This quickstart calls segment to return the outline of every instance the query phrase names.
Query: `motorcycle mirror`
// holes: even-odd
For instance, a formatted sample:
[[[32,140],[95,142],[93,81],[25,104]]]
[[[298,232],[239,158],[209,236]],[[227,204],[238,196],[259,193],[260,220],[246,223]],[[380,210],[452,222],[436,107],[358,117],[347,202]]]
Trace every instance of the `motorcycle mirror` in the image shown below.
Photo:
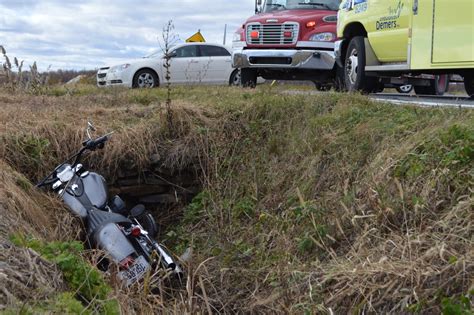
[[[93,122],[89,121],[87,123],[87,127],[86,131],[88,138],[88,139],[92,139],[92,137],[90,131],[96,131],[96,129],[92,123]]]
[[[132,217],[138,217],[142,216],[145,212],[145,206],[141,204],[140,204],[138,205],[137,205],[133,208],[132,208],[130,212]]]

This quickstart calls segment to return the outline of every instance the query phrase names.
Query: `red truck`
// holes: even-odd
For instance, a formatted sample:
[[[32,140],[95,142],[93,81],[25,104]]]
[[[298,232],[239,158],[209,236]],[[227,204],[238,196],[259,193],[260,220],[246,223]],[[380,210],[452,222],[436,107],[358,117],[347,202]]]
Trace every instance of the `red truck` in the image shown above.
[[[314,82],[317,88],[324,89],[337,85],[339,73],[334,54],[334,43],[337,37],[337,13],[341,0],[266,0],[262,4],[262,0],[256,0],[255,7],[256,14],[250,18],[239,28],[234,36],[233,45],[233,67],[241,69],[241,82],[243,86],[251,87],[255,86],[258,76],[268,80],[309,80]]]

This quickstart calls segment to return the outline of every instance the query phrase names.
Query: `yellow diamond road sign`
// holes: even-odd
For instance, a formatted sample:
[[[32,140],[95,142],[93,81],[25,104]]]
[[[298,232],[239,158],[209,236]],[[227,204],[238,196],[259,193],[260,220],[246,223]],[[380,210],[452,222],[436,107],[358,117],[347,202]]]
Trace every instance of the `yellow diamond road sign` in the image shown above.
[[[187,39],[186,38],[186,42],[205,42],[205,40],[200,31],[199,31]]]

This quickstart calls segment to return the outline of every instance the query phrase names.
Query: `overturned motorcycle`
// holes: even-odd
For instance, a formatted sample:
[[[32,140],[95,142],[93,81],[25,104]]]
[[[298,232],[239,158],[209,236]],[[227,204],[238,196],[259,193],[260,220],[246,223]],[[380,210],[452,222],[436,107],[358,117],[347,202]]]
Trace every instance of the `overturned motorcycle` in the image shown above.
[[[152,216],[145,209],[144,205],[138,205],[130,210],[126,208],[125,203],[118,195],[109,200],[106,182],[101,175],[85,170],[80,161],[85,152],[103,149],[111,134],[92,139],[91,132],[95,130],[92,124],[88,122],[87,133],[88,139],[83,142],[83,146],[79,151],[57,167],[46,177],[35,186],[40,187],[49,187],[58,194],[73,213],[81,218],[85,224],[87,239],[91,247],[103,250],[108,255],[107,259],[112,261],[119,266],[119,276],[124,282],[128,286],[142,279],[150,269],[159,265],[166,270],[170,271],[180,278],[183,276],[181,268],[165,248],[154,239],[157,231],[156,224]]]

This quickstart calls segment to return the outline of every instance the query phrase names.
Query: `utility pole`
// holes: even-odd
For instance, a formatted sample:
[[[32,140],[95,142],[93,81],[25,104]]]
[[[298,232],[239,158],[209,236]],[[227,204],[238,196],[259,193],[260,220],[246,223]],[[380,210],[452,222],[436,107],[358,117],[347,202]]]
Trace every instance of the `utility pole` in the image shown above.
[[[227,24],[225,24],[224,33],[223,45],[225,46],[226,45],[226,41],[227,29]]]

